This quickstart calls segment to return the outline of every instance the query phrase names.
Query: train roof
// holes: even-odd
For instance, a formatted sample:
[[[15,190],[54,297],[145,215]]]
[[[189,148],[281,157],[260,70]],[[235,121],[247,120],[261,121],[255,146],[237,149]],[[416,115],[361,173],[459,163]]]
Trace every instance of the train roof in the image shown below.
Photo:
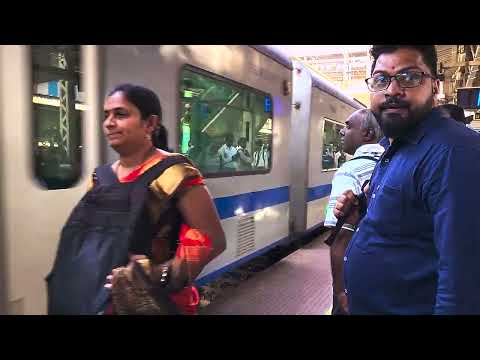
[[[348,104],[356,109],[362,109],[367,107],[362,103],[356,99],[346,94],[340,89],[331,83],[327,81],[322,78],[317,74],[311,71],[312,82],[313,86],[323,91]],[[274,60],[291,70],[293,70],[292,61],[286,53],[275,47],[267,45],[250,45],[258,51]]]

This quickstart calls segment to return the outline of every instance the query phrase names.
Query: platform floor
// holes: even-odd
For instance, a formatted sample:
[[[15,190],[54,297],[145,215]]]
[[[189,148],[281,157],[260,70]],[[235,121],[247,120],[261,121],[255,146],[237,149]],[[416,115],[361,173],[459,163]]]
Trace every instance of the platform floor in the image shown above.
[[[322,234],[306,245],[253,277],[242,282],[239,286],[228,291],[200,312],[201,315],[330,315],[332,303],[332,281],[330,269],[329,247],[323,243],[326,234]]]

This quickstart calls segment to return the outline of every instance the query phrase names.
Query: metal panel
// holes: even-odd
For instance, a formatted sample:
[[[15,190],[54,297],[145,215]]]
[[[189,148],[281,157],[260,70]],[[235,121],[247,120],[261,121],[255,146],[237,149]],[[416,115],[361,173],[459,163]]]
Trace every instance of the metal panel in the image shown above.
[[[342,90],[331,83],[323,79],[315,73],[311,73],[313,86],[333,96],[343,102],[357,109],[365,108],[365,106],[355,99],[345,94]],[[254,46],[254,48],[266,55],[272,58],[281,64],[290,69],[295,66],[296,60],[290,61],[285,53],[281,51],[277,48],[272,48],[271,46],[263,45]]]
[[[293,61],[292,84],[292,103],[290,145],[289,159],[291,171],[290,202],[290,232],[294,237],[306,230],[306,206],[307,198],[308,174],[310,131],[310,122],[312,87],[312,81],[310,73],[304,64],[298,61]]]
[[[255,221],[253,215],[245,215],[240,218],[238,222],[237,235],[237,257],[240,257],[245,254],[255,249]]]
[[[7,313],[7,296],[8,280],[7,251],[8,251],[6,238],[5,227],[4,200],[4,170],[2,167],[0,170],[0,315],[3,315]],[[6,57],[5,53],[7,46],[0,46],[0,80],[5,71],[9,71],[6,68],[6,63],[2,60]],[[4,164],[4,142],[0,140],[0,164]],[[4,87],[0,85],[0,109],[4,108],[3,96],[2,92]],[[3,124],[5,120],[2,113],[0,113],[0,128],[3,128]]]
[[[85,46],[82,57],[85,71],[84,79],[87,90],[87,110],[84,115],[83,132],[84,155],[83,174],[81,181],[69,189],[52,190],[48,191],[39,187],[33,177],[31,140],[32,124],[31,68],[29,47],[24,46],[4,46],[0,52],[0,98],[3,105],[0,110],[0,135],[1,155],[10,160],[0,162],[1,184],[1,217],[4,222],[2,241],[3,266],[0,292],[7,299],[1,312],[20,314],[44,314],[46,310],[46,293],[45,278],[52,266],[61,228],[73,207],[86,190],[88,175],[98,163],[98,100],[92,102],[97,85],[94,78],[98,74],[94,64],[96,57],[94,46]],[[7,119],[15,119],[15,127],[11,122]]]

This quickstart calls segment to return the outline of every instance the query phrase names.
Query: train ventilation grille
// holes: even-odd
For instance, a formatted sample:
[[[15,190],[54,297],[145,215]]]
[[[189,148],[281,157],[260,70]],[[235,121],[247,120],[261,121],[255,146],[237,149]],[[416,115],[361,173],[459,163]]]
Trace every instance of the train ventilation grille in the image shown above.
[[[249,252],[255,248],[255,223],[253,215],[247,215],[249,216],[244,216],[239,220],[238,224],[237,239],[238,239],[237,246],[237,258]]]

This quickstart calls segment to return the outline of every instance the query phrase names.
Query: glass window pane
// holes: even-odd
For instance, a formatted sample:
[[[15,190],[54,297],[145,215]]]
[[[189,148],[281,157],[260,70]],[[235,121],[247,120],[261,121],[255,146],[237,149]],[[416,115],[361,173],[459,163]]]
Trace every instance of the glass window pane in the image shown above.
[[[68,188],[75,184],[81,174],[82,143],[81,126],[81,114],[85,107],[83,103],[84,96],[80,81],[80,45],[36,45],[31,47],[32,62],[33,116],[33,156],[35,177],[42,186],[48,189],[57,189]]]
[[[271,167],[271,153],[273,117],[272,100],[270,95],[262,92],[204,72],[187,67],[182,70],[180,89],[180,152],[190,157],[199,168],[205,176],[217,175],[248,174],[255,172],[268,172]]]
[[[324,118],[323,148],[322,157],[322,166],[323,170],[334,169],[339,168],[346,160],[346,154],[344,153],[342,148],[340,131],[344,126]]]

